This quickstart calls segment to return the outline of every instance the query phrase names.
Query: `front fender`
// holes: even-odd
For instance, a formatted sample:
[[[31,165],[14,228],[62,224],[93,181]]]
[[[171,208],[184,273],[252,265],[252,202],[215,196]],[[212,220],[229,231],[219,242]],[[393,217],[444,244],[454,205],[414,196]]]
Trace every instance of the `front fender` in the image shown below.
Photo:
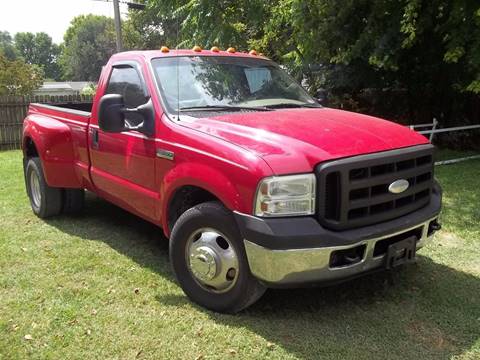
[[[203,164],[191,162],[186,162],[176,166],[169,171],[163,179],[161,195],[162,199],[161,220],[162,226],[168,237],[168,207],[177,190],[185,186],[195,186],[200,188],[209,192],[219,199],[227,208],[243,212],[247,212],[251,205],[251,195],[245,193],[245,189],[238,189],[238,181],[234,183],[226,174],[213,167]]]
[[[68,125],[47,116],[36,114],[31,114],[24,120],[23,131],[23,147],[24,157],[26,157],[26,151],[29,139],[33,142],[40,157],[46,181],[49,186],[56,187],[82,187],[81,181],[75,171],[75,155],[73,147],[71,128]]]

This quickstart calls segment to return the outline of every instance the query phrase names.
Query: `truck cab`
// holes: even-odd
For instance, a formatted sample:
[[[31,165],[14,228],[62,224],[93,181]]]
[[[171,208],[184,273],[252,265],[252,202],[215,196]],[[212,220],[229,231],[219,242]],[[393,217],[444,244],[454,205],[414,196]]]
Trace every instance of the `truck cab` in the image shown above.
[[[273,61],[253,51],[249,53],[217,49],[170,50],[165,47],[157,51],[134,51],[114,55],[102,70],[93,104],[31,105],[23,126],[23,146],[26,187],[34,213],[43,218],[82,210],[85,189],[162,228],[169,243],[171,264],[181,287],[194,302],[219,312],[237,312],[254,303],[268,287],[292,287],[343,281],[375,271],[394,268],[414,261],[416,252],[429,241],[440,227],[438,220],[441,207],[441,188],[434,178],[433,147],[425,137],[401,125],[369,116],[323,107]]]

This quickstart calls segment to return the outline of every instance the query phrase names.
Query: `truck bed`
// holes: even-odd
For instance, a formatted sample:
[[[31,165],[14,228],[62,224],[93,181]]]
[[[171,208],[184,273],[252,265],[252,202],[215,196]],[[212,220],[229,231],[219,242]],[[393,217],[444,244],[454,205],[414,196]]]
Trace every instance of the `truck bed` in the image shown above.
[[[35,103],[30,104],[30,107],[42,108],[75,114],[77,115],[90,116],[93,104],[93,102],[83,103],[66,102],[64,103],[57,103],[53,105],[49,104],[45,104]]]
[[[88,129],[93,103],[82,103],[66,102],[53,105],[36,103],[30,103],[27,117],[24,122],[24,131],[34,124],[35,130],[27,130],[42,133],[52,132],[55,128],[56,138],[39,138],[36,144],[38,152],[43,154],[42,159],[48,183],[52,186],[66,188],[91,188],[89,172]]]

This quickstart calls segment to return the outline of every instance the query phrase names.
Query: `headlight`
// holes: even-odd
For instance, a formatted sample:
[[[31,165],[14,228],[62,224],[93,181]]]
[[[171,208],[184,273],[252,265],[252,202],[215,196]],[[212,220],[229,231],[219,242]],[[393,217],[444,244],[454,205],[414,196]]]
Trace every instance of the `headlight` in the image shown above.
[[[301,175],[294,175],[274,177],[263,179],[260,183],[257,191],[255,205],[255,215],[265,217],[294,216],[310,215],[315,213],[315,208],[316,179],[314,174],[303,174]]]

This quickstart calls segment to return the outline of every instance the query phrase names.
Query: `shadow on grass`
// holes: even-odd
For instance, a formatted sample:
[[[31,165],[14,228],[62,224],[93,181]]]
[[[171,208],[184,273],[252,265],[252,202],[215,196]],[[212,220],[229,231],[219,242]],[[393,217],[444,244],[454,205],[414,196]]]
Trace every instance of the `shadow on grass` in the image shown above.
[[[470,351],[480,337],[480,279],[473,276],[436,263],[420,254],[417,264],[395,273],[379,273],[339,285],[323,288],[279,290],[269,290],[259,302],[243,312],[233,316],[214,313],[194,305],[197,310],[206,313],[213,320],[235,329],[247,329],[273,344],[268,348],[279,347],[298,358],[307,359],[330,358],[419,358],[445,359]],[[160,229],[102,200],[89,196],[85,215],[75,218],[61,218],[50,220],[50,224],[67,233],[89,240],[104,242],[120,253],[131,258],[141,266],[150,268],[168,281],[175,281],[168,262],[168,245]],[[190,306],[189,300],[184,296],[157,294],[157,300],[168,307]]]

